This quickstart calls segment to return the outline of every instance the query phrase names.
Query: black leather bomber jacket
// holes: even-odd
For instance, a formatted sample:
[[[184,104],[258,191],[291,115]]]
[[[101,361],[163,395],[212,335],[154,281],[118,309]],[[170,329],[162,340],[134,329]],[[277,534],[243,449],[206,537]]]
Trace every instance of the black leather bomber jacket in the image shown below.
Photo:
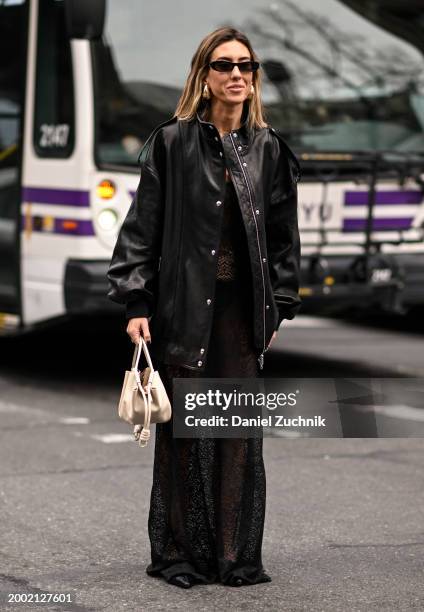
[[[151,133],[140,154],[141,172],[138,188],[118,236],[108,271],[110,287],[107,297],[116,302],[126,304],[127,319],[134,317],[149,317],[152,340],[151,348],[155,358],[170,364],[181,365],[203,371],[207,358],[213,312],[217,261],[225,188],[225,166],[229,172],[237,194],[246,233],[253,281],[254,341],[260,366],[272,335],[284,318],[292,319],[301,305],[298,293],[300,265],[300,245],[297,215],[297,182],[301,176],[298,161],[286,143],[271,127],[249,129],[244,111],[241,127],[221,138],[214,124],[202,120],[198,112],[195,119],[185,121],[173,118],[161,124]]]

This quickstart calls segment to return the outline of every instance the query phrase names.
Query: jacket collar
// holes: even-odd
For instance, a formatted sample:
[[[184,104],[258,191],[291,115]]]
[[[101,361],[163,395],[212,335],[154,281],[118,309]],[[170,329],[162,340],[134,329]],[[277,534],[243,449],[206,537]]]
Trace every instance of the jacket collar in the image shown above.
[[[248,126],[248,106],[245,102],[243,109],[241,120],[241,126],[236,130],[232,130],[232,134],[241,141],[246,144],[250,141],[250,130]],[[201,117],[205,109],[205,105],[200,107],[196,113],[196,118],[199,125],[207,137],[214,139],[217,134],[217,129],[213,123],[203,120]]]

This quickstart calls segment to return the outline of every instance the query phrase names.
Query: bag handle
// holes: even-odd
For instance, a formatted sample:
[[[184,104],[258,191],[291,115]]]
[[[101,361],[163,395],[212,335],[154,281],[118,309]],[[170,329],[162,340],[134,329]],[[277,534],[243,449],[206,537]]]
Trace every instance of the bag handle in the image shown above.
[[[136,344],[134,351],[132,363],[132,369],[138,369],[141,353],[142,349],[146,360],[148,365],[153,373],[154,369],[153,365],[148,348],[146,343],[141,336],[138,344]]]

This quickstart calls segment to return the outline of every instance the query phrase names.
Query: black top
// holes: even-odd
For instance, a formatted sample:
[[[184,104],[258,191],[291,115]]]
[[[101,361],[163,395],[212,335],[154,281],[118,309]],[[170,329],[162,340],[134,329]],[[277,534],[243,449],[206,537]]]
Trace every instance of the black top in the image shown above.
[[[246,234],[236,192],[232,181],[226,181],[226,190],[222,223],[220,243],[218,254],[217,274],[216,279],[222,281],[233,281],[242,276],[248,273],[250,264]]]

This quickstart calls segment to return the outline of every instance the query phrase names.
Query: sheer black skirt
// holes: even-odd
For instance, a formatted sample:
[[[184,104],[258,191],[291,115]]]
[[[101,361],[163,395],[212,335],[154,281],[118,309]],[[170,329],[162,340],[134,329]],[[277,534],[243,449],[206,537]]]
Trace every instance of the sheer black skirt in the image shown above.
[[[252,584],[272,580],[264,571],[261,555],[265,513],[266,484],[262,438],[232,439],[177,439],[172,436],[173,419],[167,423],[156,425],[154,465],[148,528],[151,547],[151,563],[146,570],[150,576],[161,576],[167,580],[178,574],[189,573],[202,583],[221,582],[229,585],[237,576]],[[190,369],[159,364],[160,373],[172,402],[172,377],[257,377],[257,357],[252,344],[252,327],[251,294],[248,287],[239,281],[217,281],[211,341],[205,372],[201,373]]]

